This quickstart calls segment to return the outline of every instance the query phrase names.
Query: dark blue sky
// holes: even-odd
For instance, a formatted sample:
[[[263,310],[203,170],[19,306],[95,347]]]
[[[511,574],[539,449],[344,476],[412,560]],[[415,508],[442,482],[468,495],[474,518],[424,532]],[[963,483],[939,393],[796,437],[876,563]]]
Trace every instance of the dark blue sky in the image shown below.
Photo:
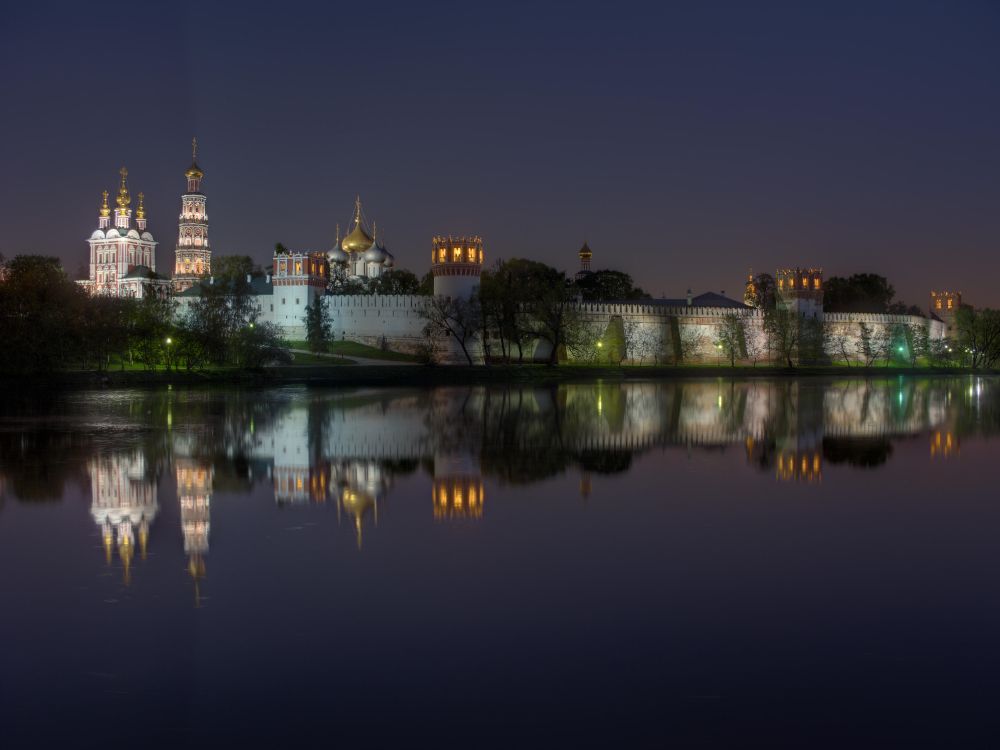
[[[192,134],[198,135],[215,253],[245,253],[266,264],[276,240],[297,248],[328,249],[359,193],[401,265],[423,274],[434,233],[480,233],[490,259],[523,255],[575,271],[577,248],[586,237],[595,253],[595,266],[625,269],[651,293],[680,296],[688,286],[738,294],[746,271],[814,263],[833,275],[869,270],[887,275],[906,300],[925,306],[929,288],[956,288],[972,303],[1000,305],[1000,43],[1000,5],[993,2],[840,2],[558,3],[221,3],[13,5],[0,25],[0,61],[3,253],[34,252],[58,255],[72,273],[85,259],[102,189],[114,190],[118,167],[128,165],[133,192],[144,190],[160,268],[172,268],[176,222]]]

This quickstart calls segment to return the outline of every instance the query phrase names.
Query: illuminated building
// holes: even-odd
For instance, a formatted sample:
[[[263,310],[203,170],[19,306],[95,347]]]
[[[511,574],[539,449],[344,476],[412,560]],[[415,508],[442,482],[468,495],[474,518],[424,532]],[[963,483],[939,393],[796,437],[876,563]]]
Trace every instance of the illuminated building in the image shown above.
[[[213,474],[211,467],[189,459],[177,459],[176,466],[177,489],[180,507],[180,517],[185,553],[188,557],[188,571],[194,582],[196,606],[200,603],[200,580],[204,577],[206,570],[204,557],[209,548],[210,517]]]
[[[591,263],[593,254],[586,241],[578,252],[580,267],[575,276],[578,280],[586,276],[591,273]]]
[[[130,568],[138,544],[140,555],[144,559],[146,555],[150,527],[157,514],[156,483],[146,477],[145,460],[140,452],[93,458],[88,463],[92,497],[91,516],[100,529],[107,562],[111,563],[116,552],[123,567],[125,583],[130,581]]]
[[[757,285],[751,270],[748,276],[745,288],[743,302],[750,307],[760,307],[760,302]]]
[[[179,219],[178,239],[175,251],[175,262],[173,288],[175,292],[181,292],[191,287],[198,279],[211,274],[211,252],[208,235],[208,218],[206,208],[206,197],[201,191],[201,184],[204,174],[197,162],[197,140],[192,140],[192,163],[186,171],[187,191],[182,197],[182,209]]]
[[[958,310],[963,307],[961,292],[940,291],[931,291],[931,298],[930,309],[931,315],[944,323],[949,337],[954,337],[957,332],[956,325],[956,317]]]
[[[120,171],[120,184],[115,200],[113,223],[108,200],[108,192],[104,190],[102,203],[99,210],[98,227],[89,237],[89,277],[78,282],[90,295],[142,298],[147,293],[166,295],[169,291],[169,281],[156,273],[155,256],[156,241],[147,230],[147,219],[143,193],[139,193],[133,223],[132,199],[127,182],[128,170],[123,166]]]
[[[778,269],[777,274],[777,293],[779,302],[783,308],[805,317],[822,317],[823,309],[823,269],[810,268],[806,269],[794,268],[796,269]]]
[[[457,299],[469,299],[479,284],[484,255],[482,239],[478,236],[460,237],[447,237],[435,236],[432,241],[431,271],[434,279],[434,295]]]

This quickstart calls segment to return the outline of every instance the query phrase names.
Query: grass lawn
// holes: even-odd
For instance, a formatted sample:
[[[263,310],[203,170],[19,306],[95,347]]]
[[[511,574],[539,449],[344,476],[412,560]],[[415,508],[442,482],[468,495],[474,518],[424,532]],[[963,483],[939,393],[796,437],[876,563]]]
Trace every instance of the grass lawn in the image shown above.
[[[407,362],[417,362],[418,358],[412,355],[377,348],[351,341],[335,341],[328,344],[328,353],[344,357],[358,357],[372,359]],[[287,342],[290,347],[297,349],[309,349],[308,342],[297,340]],[[296,354],[296,362],[305,355]]]

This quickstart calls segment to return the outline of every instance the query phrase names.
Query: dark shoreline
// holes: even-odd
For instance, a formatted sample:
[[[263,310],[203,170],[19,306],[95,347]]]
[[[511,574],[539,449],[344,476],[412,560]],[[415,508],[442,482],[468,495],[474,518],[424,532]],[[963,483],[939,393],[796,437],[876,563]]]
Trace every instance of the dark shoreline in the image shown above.
[[[344,366],[299,365],[269,368],[260,372],[162,372],[126,371],[57,373],[46,377],[15,378],[3,377],[0,381],[15,383],[21,389],[58,388],[62,389],[121,388],[169,385],[196,386],[241,386],[260,387],[299,384],[352,387],[365,386],[436,386],[502,384],[517,385],[538,385],[591,382],[632,382],[658,380],[719,378],[733,379],[766,378],[878,378],[905,376],[957,376],[968,375],[991,376],[999,373],[995,370],[974,370],[966,368],[876,368],[814,367],[795,368],[706,366],[690,367],[653,366],[623,367],[591,367],[530,365],[465,367],[370,365]]]

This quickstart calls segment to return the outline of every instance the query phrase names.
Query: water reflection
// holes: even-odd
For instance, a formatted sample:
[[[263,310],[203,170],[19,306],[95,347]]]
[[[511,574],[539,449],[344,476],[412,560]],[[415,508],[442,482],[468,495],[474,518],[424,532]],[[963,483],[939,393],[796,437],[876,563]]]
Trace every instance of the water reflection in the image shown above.
[[[165,470],[176,478],[181,537],[197,602],[209,547],[213,491],[245,492],[263,483],[279,506],[332,505],[362,550],[364,534],[376,527],[397,479],[423,470],[430,478],[430,511],[435,521],[484,520],[488,479],[505,484],[529,484],[572,470],[579,472],[579,492],[584,499],[592,493],[593,476],[628,472],[638,456],[653,449],[694,451],[743,450],[748,471],[771,473],[777,481],[816,484],[832,466],[869,470],[891,461],[895,441],[925,435],[932,459],[957,459],[962,436],[996,433],[1000,425],[995,380],[978,378],[940,379],[845,380],[841,381],[777,380],[581,384],[542,388],[506,387],[331,391],[290,388],[254,392],[176,391],[76,394],[46,405],[29,402],[8,405],[0,435],[0,493],[28,502],[60,498],[69,480],[89,484],[91,511],[109,565],[116,559],[128,583],[136,555],[145,559],[151,530],[159,514],[158,485]]]

